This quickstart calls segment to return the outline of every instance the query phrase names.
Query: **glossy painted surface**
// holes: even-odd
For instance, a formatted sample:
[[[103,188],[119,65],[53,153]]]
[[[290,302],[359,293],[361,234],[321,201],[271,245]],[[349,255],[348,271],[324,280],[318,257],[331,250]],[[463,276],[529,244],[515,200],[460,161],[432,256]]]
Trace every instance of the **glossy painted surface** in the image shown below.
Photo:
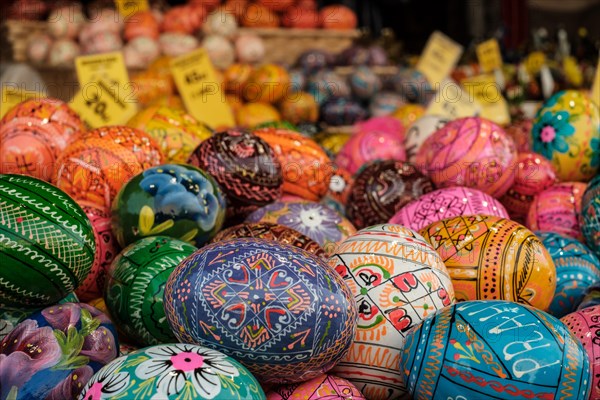
[[[596,283],[600,283],[600,261],[590,249],[578,240],[562,235],[550,232],[534,232],[540,239],[552,258],[556,268],[557,282],[555,294],[549,309],[549,313],[558,318],[575,311],[583,299],[586,289]]]
[[[416,160],[417,153],[426,139],[438,130],[444,127],[449,121],[447,118],[436,115],[424,115],[416,120],[406,131],[404,143],[407,155],[407,161],[414,163]]]
[[[348,399],[355,400],[365,400],[363,394],[350,382],[342,378],[332,375],[322,375],[300,384],[288,385],[282,385],[274,389],[267,394],[267,400],[344,400]]]
[[[265,395],[255,378],[241,364],[219,352],[200,346],[189,344],[165,344],[145,348],[118,358],[100,370],[92,377],[79,396],[80,400],[113,398],[128,399],[145,399],[156,398],[172,400],[179,399],[216,399],[265,400]]]
[[[548,308],[554,295],[556,286],[556,270],[550,255],[539,239],[525,227],[511,220],[492,216],[476,215],[450,218],[436,222],[422,229],[419,233],[437,250],[451,275],[457,301],[476,300],[507,300],[525,304],[544,310]]]
[[[556,318],[531,307],[504,301],[470,301],[450,306],[429,317],[408,334],[405,348],[400,355],[400,369],[404,376],[410,393],[417,399],[424,398],[435,400],[455,399],[459,392],[462,400],[479,400],[489,398],[516,399],[528,398],[566,400],[586,400],[590,389],[590,365],[582,345],[572,336],[565,325]],[[527,329],[528,334],[524,337],[517,333],[516,329]]]
[[[16,400],[43,399],[67,399],[76,398],[92,375],[102,367],[117,357],[118,347],[117,337],[114,327],[108,318],[96,309],[83,303],[67,303],[48,307],[22,321],[0,343],[0,382],[0,398],[12,398]]]
[[[345,169],[354,174],[364,165],[369,161],[382,160],[395,160],[404,161],[406,157],[405,149],[402,136],[388,132],[372,131],[363,131],[352,135],[339,151],[336,157],[335,161],[338,166]]]
[[[600,255],[600,176],[597,176],[589,183],[584,192],[581,204],[581,211],[579,221],[581,225],[581,230],[586,243],[597,255]]]
[[[336,253],[329,260],[329,265],[339,273],[352,291],[359,311],[357,331],[349,352],[331,372],[347,379],[359,387],[364,395],[371,400],[396,399],[406,393],[398,367],[399,353],[403,348],[406,335],[410,328],[432,313],[454,303],[455,299],[451,278],[440,256],[425,239],[415,232],[399,225],[377,225],[362,230],[351,236],[340,245]]]
[[[104,295],[107,307],[114,322],[123,333],[136,344],[147,346],[162,343],[170,343],[176,341],[166,320],[163,302],[164,288],[168,278],[173,271],[183,260],[197,249],[193,246],[185,242],[165,236],[152,236],[140,240],[126,247],[116,258],[107,272],[107,283],[105,288]]]
[[[144,237],[158,235],[168,236],[182,240],[196,246],[200,246],[210,240],[221,229],[225,216],[225,199],[219,186],[212,177],[205,172],[191,165],[177,164],[165,164],[147,170],[133,178],[123,187],[114,201],[112,209],[115,235],[120,245],[124,247]]]
[[[84,281],[92,266],[96,249],[92,225],[80,206],[62,191],[43,181],[23,175],[0,175],[0,255],[2,265],[0,272],[0,280],[3,284],[0,293],[0,304],[9,307],[33,308],[47,306],[56,302],[74,290]]]
[[[239,360],[262,382],[285,383],[301,382],[315,377],[332,368],[347,352],[355,332],[357,311],[351,292],[340,276],[321,259],[296,247],[259,239],[234,239],[229,241],[208,245],[187,258],[172,274],[165,289],[165,303],[168,320],[175,335],[182,342],[195,343],[214,348]]]

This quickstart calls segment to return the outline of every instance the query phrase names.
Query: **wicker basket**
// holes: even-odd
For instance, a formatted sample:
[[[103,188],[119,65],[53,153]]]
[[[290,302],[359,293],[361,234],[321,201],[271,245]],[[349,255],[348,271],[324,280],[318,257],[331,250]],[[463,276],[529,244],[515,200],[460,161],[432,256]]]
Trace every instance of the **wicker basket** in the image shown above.
[[[42,21],[14,20],[7,20],[5,23],[6,39],[11,47],[12,59],[17,62],[27,62],[27,48],[31,36],[38,33],[43,33],[47,31],[47,23]]]

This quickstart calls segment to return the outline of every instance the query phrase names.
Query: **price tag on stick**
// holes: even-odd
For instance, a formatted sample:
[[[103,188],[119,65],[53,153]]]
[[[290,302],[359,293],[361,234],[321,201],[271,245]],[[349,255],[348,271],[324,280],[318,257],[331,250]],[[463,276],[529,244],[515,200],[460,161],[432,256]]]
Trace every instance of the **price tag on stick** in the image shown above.
[[[448,76],[455,67],[459,60],[463,52],[463,48],[451,39],[439,31],[435,31],[430,37],[416,67],[416,69],[425,75],[431,85],[441,84],[444,79]]]
[[[503,63],[499,45],[496,39],[490,39],[480,44],[476,47],[476,51],[478,60],[483,72],[487,73],[501,68]]]
[[[172,60],[170,66],[176,85],[188,112],[198,120],[205,123],[214,128],[230,127],[235,125],[232,111],[223,94],[219,83],[216,78],[216,73],[205,50],[201,48]]]
[[[145,11],[149,10],[148,0],[115,0],[115,4],[118,10],[122,17],[127,18],[133,15],[138,12]]]

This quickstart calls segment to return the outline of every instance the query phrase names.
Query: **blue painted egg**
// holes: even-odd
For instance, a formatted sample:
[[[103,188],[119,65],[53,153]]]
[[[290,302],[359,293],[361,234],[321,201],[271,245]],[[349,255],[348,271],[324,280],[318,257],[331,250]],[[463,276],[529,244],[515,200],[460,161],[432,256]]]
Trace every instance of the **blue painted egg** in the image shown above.
[[[350,99],[337,97],[332,97],[321,106],[321,114],[323,121],[332,126],[352,125],[367,118],[367,111],[361,106],[359,102]]]
[[[95,308],[83,303],[66,303],[48,307],[20,322],[0,343],[0,398],[17,400],[40,399],[75,399],[94,373],[117,357],[119,348],[116,331],[108,317]]]
[[[357,309],[352,293],[341,277],[321,259],[299,248],[261,239],[235,239],[209,245],[199,250],[182,262],[170,276],[165,289],[165,309],[172,331],[181,342],[198,344],[218,350],[238,360],[263,383],[291,383],[309,380],[331,369],[348,351],[356,330]]]
[[[536,236],[540,239],[552,258],[556,268],[557,282],[556,291],[548,310],[555,317],[560,318],[576,310],[584,297],[586,289],[595,283],[600,281],[600,261],[589,248],[577,240],[566,236],[551,232],[535,232]]]
[[[426,319],[409,332],[400,359],[400,368],[410,393],[416,399],[444,400],[457,399],[568,399],[587,400],[590,387],[590,363],[584,348],[561,321],[542,311],[528,306],[501,300],[469,301],[447,307]]]
[[[586,244],[594,251],[596,255],[600,255],[600,174],[590,181],[583,195],[582,200],[580,218],[580,224],[582,233],[585,239]]]

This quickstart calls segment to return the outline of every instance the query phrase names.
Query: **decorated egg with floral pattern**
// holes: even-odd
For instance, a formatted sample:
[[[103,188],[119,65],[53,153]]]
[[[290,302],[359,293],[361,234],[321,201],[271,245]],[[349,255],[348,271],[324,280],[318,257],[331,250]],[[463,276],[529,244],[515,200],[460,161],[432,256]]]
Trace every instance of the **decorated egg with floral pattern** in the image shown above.
[[[329,260],[329,265],[339,273],[350,288],[357,304],[359,314],[356,335],[348,353],[333,369],[333,373],[347,379],[358,387],[367,398],[381,400],[400,398],[406,392],[401,373],[398,368],[399,355],[408,331],[425,317],[453,303],[455,299],[451,278],[440,256],[425,239],[411,229],[398,225],[374,225],[359,231],[345,240]]]
[[[177,108],[157,106],[151,106],[141,111],[128,122],[127,125],[144,131],[160,146],[160,150],[166,162],[181,163],[185,163],[195,148],[204,140],[211,136],[213,132],[208,126],[203,123],[198,121],[181,108]]]
[[[0,122],[0,173],[15,173],[29,175],[43,180],[50,181],[55,163],[61,152],[85,130],[85,125],[79,117],[67,104],[60,100],[49,98],[27,100],[8,110]]]
[[[492,300],[457,303],[432,314],[408,333],[405,346],[400,355],[400,370],[412,399],[446,400],[451,399],[494,399],[524,398],[541,399],[568,399],[587,400],[590,392],[590,363],[583,347],[563,323],[554,317],[536,308],[507,301]]]
[[[556,285],[556,270],[552,258],[539,238],[522,225],[508,219],[484,215],[473,215],[445,219],[432,223],[419,232],[439,253],[450,274],[455,292],[458,301],[475,300],[507,300],[532,306],[542,310],[547,310],[554,296]]]
[[[562,182],[556,184],[537,194],[534,198],[529,209],[526,219],[526,224],[529,229],[559,233],[582,241],[583,237],[579,222],[579,218],[581,211],[582,198],[586,188],[586,184],[579,182]]]
[[[477,117],[468,117],[454,120],[432,134],[421,146],[416,157],[416,165],[429,175],[437,188],[456,186],[465,186],[478,189],[494,197],[498,197],[506,193],[514,181],[514,174],[512,168],[517,156],[516,150],[513,140],[507,136],[503,129],[489,120]]]
[[[352,341],[356,326],[357,309],[350,290],[338,273],[323,260],[297,247],[262,239],[241,238],[208,245],[200,249],[181,263],[170,276],[165,289],[165,306],[169,323],[178,340],[185,343],[194,343],[216,349],[240,361],[263,383],[293,383],[309,380],[331,369],[346,353]]]
[[[26,175],[0,175],[0,258],[2,266],[0,270],[0,281],[2,285],[0,292],[0,308],[13,307],[32,309],[52,305],[80,286],[87,276],[92,266],[96,249],[93,230],[90,221],[79,205],[63,191],[48,183]]]
[[[164,287],[169,276],[181,261],[194,252],[197,248],[185,242],[165,236],[150,236],[142,239],[126,247],[116,258],[107,271],[107,281],[104,292],[107,307],[114,322],[120,330],[132,341],[142,346],[174,342],[175,339],[166,320],[163,302]]]
[[[322,375],[307,381],[299,384],[281,385],[271,390],[267,395],[267,400],[366,400],[362,393],[351,383],[347,380],[334,375]]]
[[[588,181],[596,174],[600,165],[600,112],[598,106],[587,95],[580,91],[568,90],[557,93],[550,98],[538,112],[531,133],[533,142],[532,149],[552,161],[560,181]]]
[[[213,178],[204,171],[190,165],[180,164],[166,164],[148,169],[134,177],[122,187],[114,201],[112,211],[115,235],[120,245],[124,247],[144,237],[160,235],[172,237],[194,245],[200,246],[210,240],[222,227],[225,217],[226,201],[220,188]]]
[[[598,255],[600,255],[600,176],[597,176],[590,181],[584,192],[582,200],[580,218],[581,229],[587,245]]]
[[[265,395],[259,384],[249,371],[235,360],[217,351],[196,345],[178,343],[180,344],[163,344],[145,348],[117,358],[93,375],[81,393],[79,400],[112,398],[119,397],[123,399],[151,398],[171,400],[188,398],[193,399],[218,399],[265,400]]]
[[[0,379],[2,383],[0,387],[0,397],[4,399],[26,400],[33,399],[72,399],[77,397],[94,373],[118,356],[117,334],[108,317],[96,309],[84,303],[67,303],[48,307],[20,322],[0,343]]]
[[[260,137],[247,131],[239,130],[230,130],[223,132],[219,132],[203,142],[195,149],[188,162],[206,171],[215,179],[222,189],[227,199],[228,206],[227,213],[228,218],[235,220],[245,217],[251,212],[280,198],[282,193],[282,185],[283,181],[281,167],[274,151],[268,143]]]
[[[600,282],[600,260],[587,246],[575,239],[554,232],[534,232],[542,242],[552,258],[556,268],[557,282],[555,294],[548,312],[558,318],[560,318],[576,310],[583,299],[587,288]]]
[[[300,232],[314,240],[325,249],[326,254],[330,255],[335,251],[336,247],[350,235],[354,234],[356,231],[355,227],[344,217],[336,211],[322,204],[308,201],[290,201],[288,202],[278,201],[261,208],[252,213],[247,217],[246,222],[268,222],[275,223],[287,226]]]

